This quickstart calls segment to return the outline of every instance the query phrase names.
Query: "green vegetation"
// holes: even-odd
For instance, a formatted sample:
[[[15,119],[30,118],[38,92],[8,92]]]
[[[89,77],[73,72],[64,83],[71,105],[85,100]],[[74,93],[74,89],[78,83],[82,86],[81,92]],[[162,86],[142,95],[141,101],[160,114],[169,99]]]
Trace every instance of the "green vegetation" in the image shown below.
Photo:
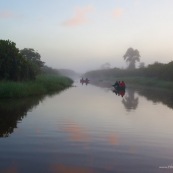
[[[159,63],[157,62],[148,66],[149,67],[144,67],[137,69],[129,70],[131,69],[122,69],[116,68],[112,69],[100,70],[91,71],[86,73],[85,75],[95,83],[108,83],[110,84],[115,82],[115,80],[123,80],[125,81],[127,85],[136,85],[159,88],[172,89],[173,87],[173,61],[169,62],[171,63],[165,64]]]
[[[28,72],[27,70],[27,75],[29,72],[29,78],[31,79],[35,79],[36,76],[41,73],[42,69],[40,69],[44,66],[44,62],[41,61],[41,55],[33,49],[31,48],[25,48],[21,50],[20,49],[20,53],[25,60],[25,61],[29,62],[28,63],[30,67]]]
[[[41,57],[40,54],[34,51],[34,49],[26,49],[26,48],[20,51],[18,50],[20,49],[16,48],[16,44],[15,43],[8,40],[0,40],[0,80],[20,81],[29,80],[34,80],[39,73],[41,72],[41,69],[45,63],[40,60]]]
[[[9,81],[1,81],[0,84],[0,98],[17,98],[33,96],[46,94],[48,93],[57,92],[62,90],[70,86],[73,82],[72,80],[66,77],[59,76],[55,75],[38,75],[34,81],[19,82]]]
[[[64,89],[70,86],[73,82],[72,80],[66,77],[60,76],[58,71],[44,65],[44,61],[42,63],[40,54],[31,48],[25,48],[21,50],[17,49],[15,43],[8,40],[0,40],[0,98],[16,98],[32,96],[40,95],[45,94],[52,92],[56,92]]]
[[[170,91],[173,87],[173,81],[169,81],[161,80],[155,78],[143,77],[123,77],[121,78],[117,78],[118,82],[119,80],[122,81],[120,80],[126,81],[126,83],[130,86],[135,86],[133,85],[140,87],[138,86],[142,86],[156,88],[169,89]]]

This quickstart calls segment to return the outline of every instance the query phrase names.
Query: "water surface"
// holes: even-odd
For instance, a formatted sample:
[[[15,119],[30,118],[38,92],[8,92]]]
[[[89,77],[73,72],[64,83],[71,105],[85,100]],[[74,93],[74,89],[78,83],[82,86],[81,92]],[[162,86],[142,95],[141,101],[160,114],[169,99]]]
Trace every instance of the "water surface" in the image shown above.
[[[138,90],[127,88],[124,96],[119,95],[112,92],[111,88],[101,88],[90,85],[80,85],[77,81],[76,86],[66,90],[58,94],[36,98],[13,100],[0,100],[0,172],[5,173],[87,173],[105,173],[126,172],[130,173],[145,172],[152,172],[156,173],[161,172],[171,172],[173,167],[173,96],[169,93],[165,93],[149,90]]]

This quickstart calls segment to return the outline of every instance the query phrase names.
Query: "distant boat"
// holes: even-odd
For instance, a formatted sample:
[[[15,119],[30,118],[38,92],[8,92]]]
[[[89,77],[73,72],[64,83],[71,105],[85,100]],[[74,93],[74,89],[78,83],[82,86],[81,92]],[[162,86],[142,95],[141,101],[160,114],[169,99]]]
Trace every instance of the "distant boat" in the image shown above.
[[[83,83],[89,84],[87,83],[89,83],[89,79],[85,78],[87,79],[82,79],[84,78],[80,79],[80,83],[84,84]]]

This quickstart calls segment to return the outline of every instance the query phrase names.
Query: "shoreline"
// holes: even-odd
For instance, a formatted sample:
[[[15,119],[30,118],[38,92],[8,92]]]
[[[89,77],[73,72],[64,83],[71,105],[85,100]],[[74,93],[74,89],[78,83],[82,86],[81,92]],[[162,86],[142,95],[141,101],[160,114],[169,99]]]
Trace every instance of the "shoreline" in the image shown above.
[[[126,87],[132,87],[141,88],[154,89],[152,88],[159,90],[163,90],[172,91],[173,87],[173,82],[169,81],[166,81],[149,78],[137,77],[121,77],[116,78],[117,77],[113,78],[91,79],[90,82],[91,83],[98,86],[105,87],[112,87],[112,86],[115,82],[116,81],[124,81],[126,83]]]
[[[9,81],[0,81],[0,99],[11,98],[24,98],[34,96],[42,95],[51,93],[56,92],[54,93],[59,92],[73,85],[73,80],[67,77],[55,75],[38,75],[34,81],[17,82]]]

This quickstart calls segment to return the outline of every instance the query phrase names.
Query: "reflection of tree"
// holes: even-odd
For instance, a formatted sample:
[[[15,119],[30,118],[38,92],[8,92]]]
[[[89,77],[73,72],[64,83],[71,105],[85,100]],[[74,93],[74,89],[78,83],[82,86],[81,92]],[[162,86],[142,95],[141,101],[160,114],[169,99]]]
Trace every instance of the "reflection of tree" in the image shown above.
[[[43,98],[28,98],[26,99],[18,99],[12,100],[14,99],[6,100],[1,100],[0,103],[0,137],[8,137],[9,135],[9,134],[13,133],[15,127],[16,129],[17,127],[17,123],[23,119],[26,115],[28,111],[29,110],[33,108],[35,106],[39,104],[39,101]]]
[[[131,89],[129,90],[127,90],[126,98],[125,96],[122,101],[122,102],[124,105],[126,109],[126,110],[130,111],[132,109],[136,109],[138,105],[138,97],[133,96],[135,95],[135,90]]]
[[[173,109],[173,93],[172,93],[168,91],[159,90],[155,89],[142,89],[138,91],[138,94],[144,96],[149,100],[153,101],[153,103],[157,103],[160,102],[164,104]]]

